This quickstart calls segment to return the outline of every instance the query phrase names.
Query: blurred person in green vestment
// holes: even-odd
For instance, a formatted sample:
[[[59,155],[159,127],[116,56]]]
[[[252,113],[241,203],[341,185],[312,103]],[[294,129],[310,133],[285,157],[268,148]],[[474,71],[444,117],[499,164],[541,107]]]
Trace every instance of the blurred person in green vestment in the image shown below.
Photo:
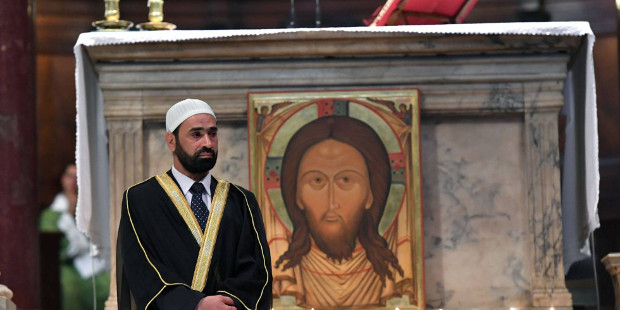
[[[76,225],[75,214],[77,199],[77,181],[75,164],[68,164],[61,178],[62,192],[58,193],[50,206],[42,212],[40,219],[39,226],[41,232],[61,232],[63,236],[60,242],[60,259],[61,309],[68,310],[104,309],[104,303],[108,296],[110,280],[105,261],[100,257],[91,255],[92,246],[86,235],[79,231]],[[93,296],[96,291],[96,306]]]

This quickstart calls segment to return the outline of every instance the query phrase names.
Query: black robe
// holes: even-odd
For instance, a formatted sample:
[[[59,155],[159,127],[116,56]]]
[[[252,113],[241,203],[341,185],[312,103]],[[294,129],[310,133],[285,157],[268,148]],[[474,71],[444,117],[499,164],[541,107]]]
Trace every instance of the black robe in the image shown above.
[[[173,203],[155,178],[153,177],[128,189],[123,196],[121,219],[118,234],[117,261],[118,309],[131,309],[133,303],[139,309],[182,309],[193,310],[202,297],[218,294],[230,297],[234,300],[237,309],[270,309],[272,300],[272,285],[271,260],[260,209],[253,194],[245,189],[231,184],[214,249],[205,287],[202,291],[191,290],[191,286],[200,247]],[[215,193],[217,182],[213,177],[211,181],[211,193]],[[168,175],[175,180],[169,170]]]

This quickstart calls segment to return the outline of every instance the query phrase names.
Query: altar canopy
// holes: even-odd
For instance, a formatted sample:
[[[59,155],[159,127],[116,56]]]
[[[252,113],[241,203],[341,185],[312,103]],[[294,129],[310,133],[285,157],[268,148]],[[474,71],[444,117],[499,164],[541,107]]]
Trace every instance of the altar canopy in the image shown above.
[[[227,79],[240,70],[259,70],[254,81],[272,90],[282,86],[268,84],[269,80],[286,76],[291,89],[311,86],[318,90],[327,85],[341,85],[348,77],[340,67],[353,55],[365,60],[371,52],[397,71],[400,66],[397,59],[403,55],[423,55],[408,70],[420,70],[420,65],[459,66],[473,58],[468,55],[485,55],[517,48],[522,55],[537,57],[549,50],[569,50],[574,59],[553,76],[560,83],[542,84],[543,88],[533,88],[516,99],[501,89],[547,78],[537,73],[520,81],[506,80],[502,85],[494,85],[489,97],[494,100],[475,107],[480,113],[507,113],[524,117],[529,123],[528,109],[537,109],[537,93],[564,83],[563,112],[566,116],[565,143],[562,172],[562,194],[564,260],[565,266],[582,257],[579,250],[587,251],[586,237],[599,225],[597,210],[599,187],[597,119],[592,52],[594,37],[587,22],[553,23],[463,24],[385,27],[200,31],[134,32],[94,32],[82,34],[75,45],[77,105],[77,145],[76,150],[79,190],[77,212],[78,227],[89,234],[96,244],[109,249],[110,226],[109,218],[115,216],[116,202],[127,184],[117,182],[110,171],[121,171],[137,182],[148,176],[146,168],[142,169],[142,146],[131,149],[135,157],[133,162],[113,161],[118,145],[144,141],[142,125],[145,120],[161,120],[172,99],[205,89],[203,98],[214,103],[214,109],[226,119],[243,120],[247,111],[245,96],[252,87],[252,81],[239,84]],[[452,93],[453,89],[437,91],[437,87],[451,83],[471,83],[471,76],[425,77],[423,71],[395,76],[387,71],[383,85],[394,84],[421,88],[421,117],[446,113],[463,113],[471,102],[445,103],[444,99],[428,102],[429,98]],[[226,67],[216,66],[187,77],[188,85],[177,90],[161,81],[162,75],[151,75],[139,81],[141,89],[134,90],[130,82],[123,82],[123,61],[134,67],[146,50],[152,58],[141,60],[149,66],[167,63],[150,60],[176,60],[181,54],[187,62],[176,74],[184,74],[200,64],[192,62],[208,54],[209,66],[226,57]],[[285,59],[302,58],[302,63],[293,65],[293,76],[277,75],[260,78],[262,68],[254,63],[220,73],[236,59],[255,59],[258,63],[265,59]],[[305,64],[309,56],[317,58],[343,54],[345,61],[334,69],[328,65]],[[110,132],[113,127],[126,133],[135,131],[139,134],[108,142],[107,138],[116,139]],[[483,60],[478,68],[491,76],[504,74]],[[149,100],[156,105],[128,107],[114,104],[123,100],[130,102]],[[532,275],[532,288],[547,290],[546,278]],[[372,80],[363,80],[366,76],[351,74],[357,84],[344,86],[374,85]],[[537,127],[527,128],[522,134],[535,143]],[[527,199],[535,206],[547,198],[543,192]],[[380,40],[392,48],[383,51],[379,43],[367,49],[367,44]],[[536,181],[527,188],[527,195],[538,190]],[[553,45],[567,38],[576,43],[559,46]],[[446,63],[446,55],[459,55],[454,62]],[[480,90],[458,89],[468,96]],[[122,119],[128,115],[138,120],[129,124]],[[546,301],[532,297],[535,304],[546,305]],[[437,62],[430,55],[442,54],[442,60]],[[557,117],[550,113],[546,118],[557,123]],[[247,152],[247,145],[241,145],[235,150]],[[281,42],[286,42],[286,48],[273,48]],[[546,175],[533,175],[538,180],[546,180]],[[539,245],[546,250],[537,253],[545,253],[550,243]],[[427,294],[445,294],[429,290],[427,282]],[[508,43],[496,44],[499,36]],[[238,48],[218,49],[227,44]],[[215,69],[222,76],[209,76]],[[352,66],[350,70],[361,70],[362,66]],[[535,230],[539,223],[535,221],[530,223]],[[119,81],[110,80],[117,72]],[[532,72],[536,71],[537,63],[532,63]],[[278,61],[276,68],[286,68]],[[310,45],[290,44],[299,41]],[[147,72],[142,69],[131,69],[135,72]],[[433,266],[440,271],[446,266]],[[147,50],[150,45],[161,47]],[[240,88],[232,95],[232,88]],[[490,131],[480,127],[481,133]],[[429,249],[437,245],[425,244]],[[531,97],[534,106],[528,106]],[[553,128],[544,132],[553,133]]]

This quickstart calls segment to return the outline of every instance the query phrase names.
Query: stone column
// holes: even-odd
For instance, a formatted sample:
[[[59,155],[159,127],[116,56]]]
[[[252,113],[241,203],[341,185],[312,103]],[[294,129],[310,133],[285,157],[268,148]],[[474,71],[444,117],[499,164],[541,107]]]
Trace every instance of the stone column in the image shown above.
[[[141,114],[131,115],[125,113],[133,110],[129,108],[116,110],[106,107],[104,114],[106,118],[108,126],[110,166],[110,241],[111,255],[110,294],[108,299],[105,304],[105,310],[117,310],[116,260],[116,250],[118,226],[120,222],[122,197],[123,192],[129,187],[143,180],[143,135]]]
[[[610,253],[601,260],[605,266],[607,270],[611,276],[614,287],[615,305],[615,310],[620,310],[620,253]]]
[[[2,275],[0,281],[15,292],[14,302],[22,309],[40,309],[39,277],[38,215],[36,181],[37,176],[36,135],[36,107],[34,86],[35,76],[34,48],[32,11],[33,7],[30,0],[3,0],[0,11],[0,169],[0,195],[2,202],[0,210],[0,266]]]
[[[565,286],[563,266],[561,195],[559,160],[558,131],[558,121],[559,108],[534,109],[525,109],[525,158],[527,195],[526,200],[527,208],[529,215],[528,226],[531,249],[532,269],[532,277],[531,290],[532,306],[539,307],[561,309],[572,309],[572,298]]]

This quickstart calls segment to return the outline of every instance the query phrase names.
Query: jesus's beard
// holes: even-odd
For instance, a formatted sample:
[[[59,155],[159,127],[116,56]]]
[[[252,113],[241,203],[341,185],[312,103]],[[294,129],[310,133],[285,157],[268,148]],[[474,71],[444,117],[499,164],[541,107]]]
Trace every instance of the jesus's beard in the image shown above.
[[[312,219],[308,218],[309,230],[312,237],[318,248],[326,254],[331,259],[340,263],[343,259],[346,260],[351,259],[352,254],[355,249],[359,228],[359,220],[355,221],[349,225],[343,222],[327,224],[313,221]],[[338,225],[337,229],[329,229],[325,229],[325,225]]]

